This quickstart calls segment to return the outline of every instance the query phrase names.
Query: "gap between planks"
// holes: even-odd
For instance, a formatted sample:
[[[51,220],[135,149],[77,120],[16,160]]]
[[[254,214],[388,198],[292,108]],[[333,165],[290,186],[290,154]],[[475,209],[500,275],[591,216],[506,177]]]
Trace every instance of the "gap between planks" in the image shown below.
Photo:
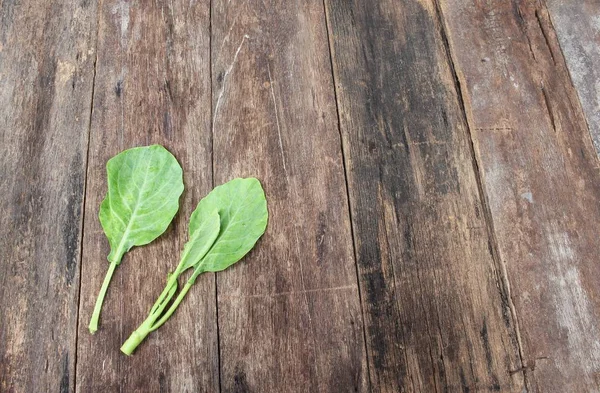
[[[79,262],[79,273],[76,318],[75,341],[75,349],[73,369],[73,391],[76,393],[78,389],[77,380],[77,369],[80,319],[81,313],[82,266],[84,241],[83,240],[85,235],[84,230],[87,195],[88,172],[89,162],[89,155],[91,140],[91,130],[94,111],[94,99],[96,82],[98,59],[98,42],[100,26],[100,13],[102,4],[102,0],[97,3],[96,16],[96,33],[94,43],[94,54],[95,56],[93,66],[91,95],[90,100],[90,108],[88,114],[87,140],[85,161],[84,172],[82,206],[80,224],[81,228],[80,233]]]
[[[210,85],[210,95],[211,103],[210,107],[211,131],[210,139],[211,149],[210,153],[211,157],[211,188],[215,188],[214,144],[214,134],[215,120],[218,113],[217,108],[213,107],[212,101],[214,96],[213,81],[213,45],[212,23],[213,13],[213,1],[209,0],[209,63]],[[217,381],[219,393],[222,393],[221,350],[221,342],[219,324],[218,295],[218,273],[213,273],[214,277],[214,286],[215,290],[214,294],[215,308],[216,338],[217,336]],[[245,35],[236,54],[236,58],[246,37]],[[221,88],[221,96],[225,87],[225,78],[223,78],[223,85]],[[222,44],[219,50],[219,55],[223,46]]]
[[[364,349],[367,372],[368,390],[372,391],[371,368],[368,353],[368,346],[365,317],[365,313],[363,305],[363,299],[362,290],[360,284],[360,275],[358,265],[358,257],[354,224],[352,212],[348,176],[348,169],[346,163],[346,155],[343,137],[341,127],[341,119],[339,107],[340,107],[337,89],[337,79],[334,67],[332,38],[330,28],[330,17],[328,12],[328,8],[326,3],[328,0],[322,0],[324,22],[326,31],[328,48],[333,89],[336,113],[337,128],[340,140],[340,149],[343,169],[348,213],[353,256],[354,256],[354,263],[361,315]]]

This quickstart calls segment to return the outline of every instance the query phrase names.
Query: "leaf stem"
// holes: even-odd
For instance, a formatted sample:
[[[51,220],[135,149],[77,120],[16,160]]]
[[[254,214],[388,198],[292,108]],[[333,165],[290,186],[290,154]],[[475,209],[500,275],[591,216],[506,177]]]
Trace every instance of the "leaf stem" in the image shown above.
[[[177,284],[178,284],[176,276],[173,275],[168,277],[167,283],[161,294],[159,296],[155,303],[152,307],[149,315],[158,314],[159,316],[165,306],[169,302],[177,288]],[[163,307],[160,306],[163,305]]]
[[[128,356],[132,354],[137,347],[146,337],[151,331],[151,320],[150,322],[151,316],[139,326],[130,336],[121,347],[121,351]]]
[[[177,289],[177,276],[174,274],[169,277],[167,284],[152,308],[147,318],[130,336],[121,347],[121,351],[127,355],[131,355],[140,343],[145,339],[147,335],[159,327],[155,323],[156,321],[161,315],[171,299],[174,295]],[[177,306],[189,288],[187,283],[180,294],[181,299],[178,297],[174,304],[170,307],[172,308]],[[171,308],[168,312],[172,313]]]
[[[89,327],[90,334],[93,334],[97,331],[101,310],[106,293],[113,274],[118,263],[111,262],[98,296],[90,322]]]
[[[187,282],[183,288],[174,302],[164,315],[160,319],[160,320],[152,325],[151,330],[152,331],[156,330],[166,322],[175,311],[189,290],[193,284],[193,282]]]

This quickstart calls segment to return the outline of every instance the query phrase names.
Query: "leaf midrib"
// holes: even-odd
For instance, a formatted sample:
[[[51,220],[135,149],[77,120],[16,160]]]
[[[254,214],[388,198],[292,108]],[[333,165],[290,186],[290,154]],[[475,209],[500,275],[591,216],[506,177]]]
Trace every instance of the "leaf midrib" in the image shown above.
[[[140,198],[145,188],[147,181],[148,176],[148,172],[151,160],[148,160],[142,184],[142,186],[138,188],[138,193],[136,199],[135,205],[128,222],[120,242],[117,248],[116,255],[120,255],[123,246],[125,241],[130,233],[131,227],[138,210]],[[120,197],[122,198],[120,192],[120,188],[117,181],[117,189]],[[110,203],[111,213],[115,211]]]

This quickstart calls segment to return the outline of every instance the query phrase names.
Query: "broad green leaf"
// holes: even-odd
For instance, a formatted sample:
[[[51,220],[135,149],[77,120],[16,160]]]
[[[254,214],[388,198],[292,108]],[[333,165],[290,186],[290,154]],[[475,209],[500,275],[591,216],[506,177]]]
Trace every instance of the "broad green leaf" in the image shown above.
[[[215,272],[223,270],[238,261],[251,250],[256,242],[262,235],[266,228],[268,217],[267,205],[263,189],[259,181],[255,178],[237,178],[217,187],[200,201],[190,220],[190,233],[194,232],[216,209],[220,215],[220,229],[219,234],[211,248],[198,265],[193,275],[194,277],[204,272]]]
[[[164,232],[179,208],[179,198],[184,188],[181,168],[174,156],[163,147],[158,145],[134,148],[122,152],[108,161],[107,168],[108,192],[100,207],[99,219],[110,244],[111,249],[108,259],[110,263],[108,271],[99,293],[89,326],[90,333],[94,333],[97,329],[103,301],[113,273],[125,253],[133,247],[148,244]]]
[[[205,217],[198,225],[190,226],[189,240],[184,247],[178,271],[181,272],[197,264],[205,255],[211,247],[219,234],[220,224],[220,219],[218,211],[214,210]]]
[[[184,188],[181,168],[174,156],[159,144],[146,147],[132,148],[121,153],[109,160],[107,165],[108,185],[108,193],[101,205],[99,215],[100,221],[111,246],[111,251],[108,257],[108,261],[119,264],[123,255],[132,247],[148,244],[162,234],[171,222],[179,207],[179,198]]]

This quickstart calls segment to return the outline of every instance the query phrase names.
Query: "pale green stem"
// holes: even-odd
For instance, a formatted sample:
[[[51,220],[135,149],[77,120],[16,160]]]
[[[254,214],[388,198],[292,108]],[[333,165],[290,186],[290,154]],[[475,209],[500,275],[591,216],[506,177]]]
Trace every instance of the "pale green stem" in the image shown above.
[[[165,288],[153,306],[150,313],[144,322],[135,330],[121,347],[121,351],[127,355],[131,355],[137,347],[153,329],[155,322],[162,313],[177,290],[177,277],[173,275],[169,280]]]
[[[193,284],[193,282],[187,282],[183,288],[174,302],[169,309],[163,316],[160,320],[151,326],[151,332],[157,329],[165,323],[175,311]]]
[[[121,347],[121,351],[128,356],[132,354],[137,347],[145,338],[151,331],[150,327],[152,321],[150,321],[151,316],[135,330]]]
[[[111,262],[107,273],[99,293],[92,316],[90,321],[89,328],[90,333],[94,334],[97,331],[99,319],[105,295],[113,274],[118,263]]]
[[[158,317],[161,315],[177,289],[177,278],[184,268],[182,262],[175,271],[169,278],[166,286],[151,309],[149,316],[146,319],[130,336],[121,347],[121,351],[127,355],[131,355],[136,348],[147,336],[151,332],[157,329],[167,321],[175,311],[193,284],[194,284],[196,277],[203,272],[198,269],[194,272],[192,276],[181,290],[179,294],[173,303],[164,315],[157,321]]]
[[[151,309],[150,315],[157,313],[157,309],[162,305],[164,306],[159,310],[158,315],[160,315],[160,313],[164,307],[170,300],[174,292],[170,293],[172,289],[177,289],[177,277],[173,274],[169,279],[164,289]],[[168,299],[167,297],[168,294]]]

